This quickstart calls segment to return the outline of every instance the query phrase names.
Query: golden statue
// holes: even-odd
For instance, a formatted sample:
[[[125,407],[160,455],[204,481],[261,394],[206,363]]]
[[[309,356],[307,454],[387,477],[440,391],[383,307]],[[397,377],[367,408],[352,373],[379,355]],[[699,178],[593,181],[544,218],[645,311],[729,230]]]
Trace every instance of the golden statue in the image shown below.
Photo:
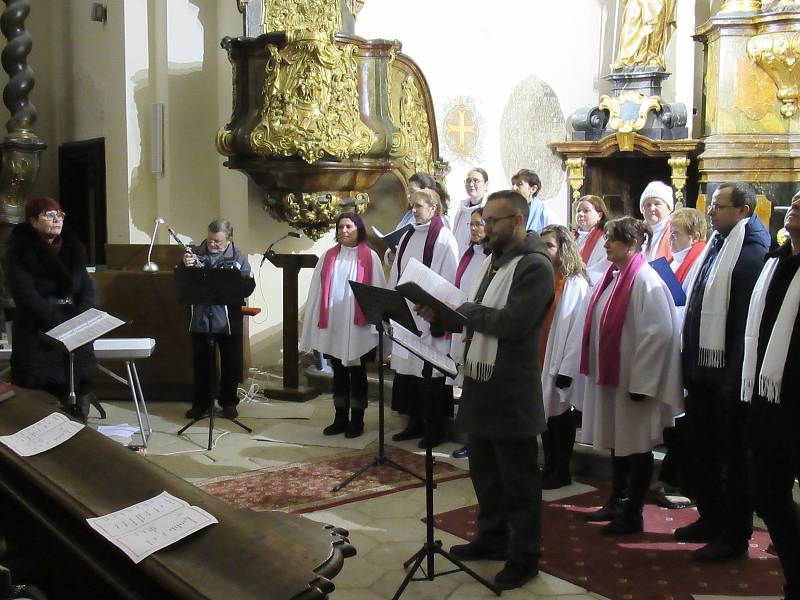
[[[650,67],[665,68],[665,50],[676,24],[676,0],[625,0],[625,5],[617,59],[611,66],[612,70],[633,67]]]

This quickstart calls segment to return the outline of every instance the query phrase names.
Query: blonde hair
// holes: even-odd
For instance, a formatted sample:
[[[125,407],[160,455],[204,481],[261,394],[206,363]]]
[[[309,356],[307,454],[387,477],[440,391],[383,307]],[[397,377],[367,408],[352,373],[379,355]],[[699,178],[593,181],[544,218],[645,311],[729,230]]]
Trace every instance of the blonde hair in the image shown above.
[[[423,196],[427,204],[435,209],[434,215],[441,216],[442,204],[440,195],[432,189],[427,188],[415,191],[411,195],[412,200],[416,196]]]
[[[565,227],[561,225],[551,224],[543,228],[539,234],[541,238],[547,235],[552,235],[555,237],[558,249],[561,274],[565,279],[573,275],[579,275],[584,277],[588,282],[589,280],[585,264],[582,258],[577,244],[571,232]]]
[[[671,227],[680,229],[689,236],[698,235],[700,240],[705,240],[707,235],[707,224],[706,217],[699,211],[693,208],[681,208],[671,214],[668,219]]]

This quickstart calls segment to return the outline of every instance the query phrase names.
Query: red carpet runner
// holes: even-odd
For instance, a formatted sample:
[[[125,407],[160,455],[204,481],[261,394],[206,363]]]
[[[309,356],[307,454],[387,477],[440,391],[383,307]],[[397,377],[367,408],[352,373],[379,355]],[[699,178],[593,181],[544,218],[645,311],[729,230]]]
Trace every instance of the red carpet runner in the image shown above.
[[[756,531],[751,541],[750,558],[720,564],[702,565],[691,560],[690,553],[701,545],[677,543],[671,534],[675,528],[689,524],[698,517],[695,509],[670,510],[647,504],[645,508],[645,533],[612,537],[600,535],[600,525],[587,523],[581,515],[602,504],[607,498],[606,491],[595,491],[549,503],[543,503],[543,554],[540,563],[541,570],[614,600],[692,600],[692,594],[746,596],[782,596],[783,575],[777,558],[765,552],[770,540],[766,531]],[[473,539],[478,507],[474,506],[439,514],[435,518],[436,527],[468,540]]]

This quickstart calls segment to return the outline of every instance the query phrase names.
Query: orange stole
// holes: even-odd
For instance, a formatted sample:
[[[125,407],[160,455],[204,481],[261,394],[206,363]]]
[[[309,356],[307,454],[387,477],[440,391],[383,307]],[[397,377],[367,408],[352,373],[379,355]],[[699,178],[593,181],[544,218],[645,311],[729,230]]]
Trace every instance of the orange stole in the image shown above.
[[[545,317],[539,339],[539,355],[540,365],[543,366],[547,342],[555,312],[564,288],[565,282],[565,278],[557,269],[554,273],[554,282],[555,292],[553,301]]]

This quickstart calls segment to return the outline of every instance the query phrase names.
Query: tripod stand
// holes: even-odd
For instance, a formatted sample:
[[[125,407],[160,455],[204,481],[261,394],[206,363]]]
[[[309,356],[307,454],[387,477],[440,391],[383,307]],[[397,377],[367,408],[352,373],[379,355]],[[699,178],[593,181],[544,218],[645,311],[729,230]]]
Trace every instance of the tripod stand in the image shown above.
[[[391,459],[385,452],[385,426],[384,405],[385,407],[383,346],[384,334],[384,322],[393,319],[404,324],[413,331],[416,327],[403,296],[394,291],[358,283],[350,280],[350,285],[357,301],[368,322],[375,325],[379,335],[378,348],[379,382],[379,438],[378,453],[371,462],[367,463],[334,487],[332,492],[338,492],[371,468],[386,465],[410,475],[424,482],[425,478],[415,473]]]

